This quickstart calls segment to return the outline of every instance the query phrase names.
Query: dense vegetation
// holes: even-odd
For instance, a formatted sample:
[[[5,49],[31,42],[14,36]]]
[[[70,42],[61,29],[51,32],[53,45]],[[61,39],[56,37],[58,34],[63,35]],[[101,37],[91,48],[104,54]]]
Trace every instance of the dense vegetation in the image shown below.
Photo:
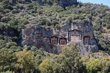
[[[108,34],[110,34],[110,21],[109,23],[110,17],[110,10],[107,6],[87,3],[85,4],[79,3],[78,5],[74,5],[67,7],[58,5],[58,0],[44,0],[43,5],[41,2],[41,4],[36,2],[32,3],[25,3],[21,1],[23,0],[16,0],[18,1],[14,4],[9,3],[8,0],[0,0],[0,73],[3,72],[10,73],[14,71],[14,72],[27,73],[33,72],[38,73],[109,73],[110,71],[110,60],[108,55],[109,53],[110,55],[110,38]],[[94,54],[91,55],[87,57],[80,57],[80,56],[77,49],[73,46],[67,46],[62,49],[62,53],[58,55],[48,53],[38,49],[35,46],[31,47],[21,46],[21,35],[20,37],[21,29],[27,24],[35,24],[33,23],[40,25],[52,26],[53,28],[57,29],[63,26],[64,25],[60,23],[66,22],[64,21],[69,22],[73,20],[77,20],[80,19],[88,19],[92,21],[93,25],[95,37],[100,48],[100,50],[105,50],[108,54],[104,53],[106,52],[101,52]],[[96,56],[99,55],[101,56]]]

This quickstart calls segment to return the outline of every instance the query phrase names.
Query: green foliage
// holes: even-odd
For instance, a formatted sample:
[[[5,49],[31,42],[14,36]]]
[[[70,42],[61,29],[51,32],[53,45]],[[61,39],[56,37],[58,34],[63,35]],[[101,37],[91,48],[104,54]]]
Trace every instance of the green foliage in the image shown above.
[[[55,63],[57,62],[52,61],[52,59],[48,59],[48,58],[44,60],[43,61],[39,66],[39,70],[40,68],[41,73],[59,73],[55,70],[58,70],[59,64]]]
[[[27,73],[34,70],[35,68],[35,59],[34,55],[32,51],[28,51],[25,49],[22,51],[20,51],[16,53],[17,60],[17,64],[15,65],[16,69],[21,69],[25,72],[23,73]]]
[[[54,55],[50,56],[50,58],[47,57],[47,58],[43,60],[43,61],[39,66],[39,70],[40,68],[41,73],[81,73],[85,72],[85,68],[83,66],[82,62],[80,60],[80,55],[79,57],[78,52],[76,48],[72,46],[68,46],[64,48],[63,47],[63,52],[59,55]]]
[[[28,23],[28,22],[25,17],[18,17],[16,18],[11,18],[13,19],[9,21],[9,27],[11,27],[19,30],[17,31],[20,31],[21,27],[22,29],[24,25]]]
[[[87,73],[109,73],[110,71],[110,58],[109,60],[108,56],[104,56],[98,55],[101,57],[87,57],[83,58],[84,61],[82,62],[86,65]]]
[[[0,72],[3,73],[13,73],[11,71],[7,71],[5,72]]]
[[[85,69],[80,59],[81,58],[79,54],[78,49],[74,46],[70,46],[72,45],[65,47],[64,46],[62,53],[65,57],[63,60],[62,64],[61,62],[62,66],[61,68],[62,70],[61,69],[62,73],[81,73],[85,72]]]
[[[13,51],[9,49],[7,49],[3,48],[5,49],[0,49],[0,73],[1,71],[5,71],[12,70],[14,67],[14,65],[16,61],[16,59],[15,55]]]
[[[6,41],[2,40],[0,40],[0,49],[6,47]]]

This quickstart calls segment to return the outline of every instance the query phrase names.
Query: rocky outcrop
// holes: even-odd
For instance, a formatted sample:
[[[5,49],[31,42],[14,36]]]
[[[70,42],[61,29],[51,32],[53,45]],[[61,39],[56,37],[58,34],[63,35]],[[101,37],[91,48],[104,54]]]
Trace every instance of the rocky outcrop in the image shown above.
[[[93,32],[92,27],[92,23],[89,21],[85,20],[81,21],[83,20],[79,21],[81,20],[78,21],[74,21],[70,23],[68,23],[66,22],[63,27],[62,27],[58,30],[53,29],[55,28],[50,28],[51,26],[50,27],[37,25],[35,24],[30,24],[26,25],[24,29],[22,31],[22,37],[23,39],[22,44],[24,45],[35,46],[39,48],[41,48],[46,51],[52,53],[60,53],[61,51],[61,49],[59,48],[61,48],[65,45],[75,45],[79,48],[80,52],[82,55],[89,54],[89,53],[98,51],[98,49],[96,41],[95,41]]]
[[[54,44],[57,42],[53,42],[53,44],[50,43],[50,39],[52,38],[54,34],[53,35],[53,30],[48,28],[47,29],[44,27],[39,26],[35,25],[27,25],[25,29],[22,30],[22,39],[23,37],[22,41],[23,39],[22,44],[25,45],[32,46],[36,46],[37,48],[41,48],[46,51],[52,53],[58,53],[57,47],[58,46]]]
[[[77,4],[77,0],[59,0],[59,5],[63,7],[71,6],[75,4]]]

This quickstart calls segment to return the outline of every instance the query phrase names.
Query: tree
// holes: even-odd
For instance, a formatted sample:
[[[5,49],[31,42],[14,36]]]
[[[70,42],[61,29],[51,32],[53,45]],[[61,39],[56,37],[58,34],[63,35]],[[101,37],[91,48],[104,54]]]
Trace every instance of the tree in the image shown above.
[[[10,5],[9,0],[2,0],[0,1],[2,6],[4,9],[8,9],[12,10],[12,6]]]
[[[17,70],[21,72],[26,73],[34,72],[35,68],[35,60],[34,53],[33,52],[29,50],[23,49],[23,51],[20,51],[16,53],[17,61],[17,62],[16,66],[15,66]]]
[[[78,53],[78,51],[76,47],[72,46],[68,46],[64,47],[61,54],[57,55],[52,55],[48,58],[47,58],[44,60],[43,61],[39,66],[39,68],[41,72],[42,73],[86,73],[86,72],[85,68],[80,60],[81,58]]]
[[[3,73],[12,73],[12,71],[7,71],[5,72],[0,72]]]
[[[15,54],[12,50],[5,48],[1,49],[0,50],[0,72],[11,70],[13,70],[14,66],[16,62],[16,59]]]
[[[88,73],[110,73],[110,60],[108,56],[102,56],[100,55],[102,54],[98,55],[98,57],[94,57],[97,55],[93,56],[95,55],[92,56],[86,57],[81,58],[83,59],[83,64],[85,64],[87,72]],[[100,57],[99,58],[99,56],[100,56]]]
[[[62,51],[62,54],[66,57],[62,60],[64,61],[60,64],[62,65],[61,70],[62,72],[60,73],[87,73],[84,71],[86,71],[84,66],[83,65],[81,61],[81,58],[78,52],[78,50],[75,46],[69,45],[71,46],[65,46]]]
[[[48,58],[44,60],[43,61],[39,66],[39,68],[41,72],[42,73],[59,73],[57,72],[56,72],[56,68],[58,71],[57,67],[58,69],[58,64],[55,62],[51,60],[53,59],[48,59]]]

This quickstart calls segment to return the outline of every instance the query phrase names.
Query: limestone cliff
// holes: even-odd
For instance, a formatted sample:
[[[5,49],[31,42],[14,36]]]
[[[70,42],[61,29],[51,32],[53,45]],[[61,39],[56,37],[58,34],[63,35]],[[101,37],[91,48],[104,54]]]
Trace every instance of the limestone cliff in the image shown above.
[[[22,40],[23,38],[22,44],[24,45],[35,46],[39,48],[41,48],[46,51],[52,53],[60,53],[61,51],[61,47],[63,47],[65,45],[75,45],[79,48],[80,52],[82,55],[89,54],[89,53],[98,51],[97,43],[96,43],[93,32],[92,27],[92,23],[90,21],[86,20],[74,20],[71,22],[65,22],[63,26],[59,29],[56,30],[55,28],[51,28],[51,26],[46,26],[35,24],[30,24],[26,25],[24,29],[22,29]]]

